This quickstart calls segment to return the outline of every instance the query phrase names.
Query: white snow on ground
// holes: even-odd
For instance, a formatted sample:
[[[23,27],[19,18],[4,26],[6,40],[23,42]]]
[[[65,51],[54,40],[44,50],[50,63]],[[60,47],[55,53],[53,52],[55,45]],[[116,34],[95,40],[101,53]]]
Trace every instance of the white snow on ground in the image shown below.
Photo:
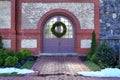
[[[12,68],[0,68],[0,74],[7,73],[11,73],[16,72],[18,74],[25,74],[34,73],[34,71],[32,70],[26,69],[22,69],[14,68],[10,67]]]
[[[78,75],[86,76],[93,77],[120,77],[120,69],[114,68],[106,68],[104,69],[100,70],[102,71],[97,71],[93,72],[95,71],[87,72],[77,72]]]

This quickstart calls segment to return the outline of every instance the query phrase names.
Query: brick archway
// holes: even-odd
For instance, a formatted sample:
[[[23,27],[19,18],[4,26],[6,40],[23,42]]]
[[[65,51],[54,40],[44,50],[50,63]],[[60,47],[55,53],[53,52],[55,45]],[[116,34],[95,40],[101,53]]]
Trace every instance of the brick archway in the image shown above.
[[[52,10],[43,15],[41,19],[40,18],[38,26],[39,28],[41,37],[40,35],[41,47],[41,49],[40,49],[42,53],[43,47],[42,48],[43,44],[43,35],[42,37],[43,33],[44,25],[48,19],[52,17],[57,15],[61,15],[66,17],[71,20],[74,26],[75,42],[75,46],[76,46],[77,43],[76,42],[77,37],[76,36],[78,35],[75,35],[79,32],[77,31],[80,31],[80,24],[78,20],[72,13],[67,10],[63,9],[56,9]],[[76,52],[76,48],[75,48],[75,52]]]
[[[58,15],[62,15],[67,17],[72,21],[75,26],[75,27],[76,30],[80,30],[80,24],[77,18],[75,17],[77,16],[75,16],[70,12],[68,10],[62,9],[56,9],[52,10],[43,15],[39,21],[38,26],[41,32],[43,27],[41,27],[45,24],[46,20],[47,20],[51,17]]]

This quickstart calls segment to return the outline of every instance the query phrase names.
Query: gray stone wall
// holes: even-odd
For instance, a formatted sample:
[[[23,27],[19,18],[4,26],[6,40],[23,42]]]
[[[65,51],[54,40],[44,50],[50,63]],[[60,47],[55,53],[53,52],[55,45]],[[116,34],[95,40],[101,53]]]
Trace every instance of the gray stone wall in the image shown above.
[[[30,3],[22,3],[22,28],[25,29],[36,29],[37,27],[38,22],[44,14],[51,10],[56,9],[63,9],[67,10],[72,13],[77,17],[80,22],[81,26],[81,29],[94,29],[94,4],[92,3],[36,3],[32,2]]]
[[[9,1],[2,1],[0,0],[0,28],[11,28],[11,2]]]
[[[106,42],[110,45],[112,46],[119,45],[120,45],[120,0],[100,0],[100,38],[101,36],[100,41],[102,42]]]
[[[120,35],[120,0],[100,0],[100,4],[101,2],[100,7],[100,34],[101,38],[111,36],[115,36],[113,35],[117,36],[115,35]]]

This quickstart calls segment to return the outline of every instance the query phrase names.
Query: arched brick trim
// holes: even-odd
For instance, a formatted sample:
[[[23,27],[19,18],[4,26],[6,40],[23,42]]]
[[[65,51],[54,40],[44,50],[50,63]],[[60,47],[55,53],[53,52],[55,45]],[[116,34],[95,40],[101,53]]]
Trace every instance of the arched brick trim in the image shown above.
[[[76,28],[74,29],[79,30],[80,30],[80,24],[77,18],[75,17],[77,16],[75,16],[70,12],[68,10],[62,9],[55,9],[53,10],[52,10],[43,15],[39,21],[38,25],[40,30],[42,29],[40,28],[44,28],[41,26],[44,26],[45,22],[51,17],[58,15],[62,15],[67,17],[72,21]]]
[[[76,18],[76,16],[73,15],[72,13],[67,10],[64,9],[55,9],[48,12],[46,14],[43,15],[39,21],[39,23],[38,23],[38,28],[40,30],[40,35],[41,35],[40,40],[41,41],[40,47],[41,46],[40,52],[42,52],[42,46],[44,46],[42,45],[42,41],[44,41],[42,40],[43,37],[42,36],[43,36],[43,28],[44,28],[44,25],[48,19],[49,19],[50,17],[57,16],[57,15],[62,15],[66,17],[71,20],[74,26],[74,30],[76,30],[74,31],[75,33],[74,33],[76,35],[78,33],[78,31],[80,31],[80,24],[77,18]],[[78,38],[75,36],[75,39]],[[75,42],[75,45],[78,44]],[[77,51],[75,50],[75,51]],[[76,49],[76,48],[75,48]]]

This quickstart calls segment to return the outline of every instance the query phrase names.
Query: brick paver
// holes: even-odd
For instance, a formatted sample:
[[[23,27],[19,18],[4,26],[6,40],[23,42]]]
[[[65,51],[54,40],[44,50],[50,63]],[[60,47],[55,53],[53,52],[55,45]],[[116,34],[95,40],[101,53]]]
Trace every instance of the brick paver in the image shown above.
[[[63,56],[65,57],[61,56],[62,57],[55,56],[57,57],[53,56],[55,57],[42,57],[38,60],[40,61],[37,61],[35,65],[34,65],[32,69],[40,72],[38,73],[41,74],[55,74],[53,75],[58,74],[69,74],[74,75],[77,73],[75,72],[82,71],[90,71],[89,68],[84,65],[78,58],[79,57],[67,57]]]
[[[23,77],[0,77],[0,80],[120,80],[120,78],[99,78],[85,77],[76,75],[76,72],[81,71],[90,71],[89,68],[84,65],[81,60],[74,56],[75,57],[70,56],[72,57],[68,56],[56,56],[52,57],[48,56],[43,56],[39,58],[36,62],[32,68],[32,69],[36,71],[34,74],[30,74]]]

